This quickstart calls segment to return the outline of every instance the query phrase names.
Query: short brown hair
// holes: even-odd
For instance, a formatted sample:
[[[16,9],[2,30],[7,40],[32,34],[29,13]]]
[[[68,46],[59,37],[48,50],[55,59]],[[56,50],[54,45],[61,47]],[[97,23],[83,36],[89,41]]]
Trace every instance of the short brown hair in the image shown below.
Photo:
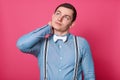
[[[76,20],[77,14],[77,12],[75,8],[72,4],[68,3],[65,3],[58,5],[56,9],[55,8],[55,13],[59,7],[63,7],[68,8],[72,10],[73,10],[74,14],[73,12],[73,18],[72,22]]]

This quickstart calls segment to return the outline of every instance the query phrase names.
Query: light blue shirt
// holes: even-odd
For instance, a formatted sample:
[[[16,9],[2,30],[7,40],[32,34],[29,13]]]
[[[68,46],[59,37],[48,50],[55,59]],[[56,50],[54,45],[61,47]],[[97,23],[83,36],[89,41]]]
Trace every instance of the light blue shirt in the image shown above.
[[[75,54],[75,47],[73,37],[75,36],[69,33],[65,35],[67,35],[67,40],[64,42],[61,40],[54,41],[53,38],[53,33],[52,35],[51,33],[51,27],[48,25],[46,25],[33,31],[21,37],[17,42],[17,46],[21,51],[25,53],[29,53],[35,55],[38,59],[38,61],[40,69],[40,80],[44,80],[44,56],[43,58],[44,51],[44,47],[45,35],[47,34],[51,34],[51,36],[48,39],[48,43],[47,60],[47,80],[72,80],[73,78],[74,71],[75,65],[75,59],[76,61]],[[81,61],[79,64],[77,76],[78,77],[77,80],[82,80],[82,72],[84,76],[84,80],[95,80],[94,68],[93,61],[91,53],[89,46],[87,42],[84,38],[80,37],[78,37],[78,44],[80,56],[79,57]]]

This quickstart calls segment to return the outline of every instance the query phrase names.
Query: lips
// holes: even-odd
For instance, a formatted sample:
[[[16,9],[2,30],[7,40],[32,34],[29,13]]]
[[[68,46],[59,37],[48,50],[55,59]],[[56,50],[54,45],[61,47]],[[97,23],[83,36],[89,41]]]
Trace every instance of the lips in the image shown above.
[[[63,25],[61,23],[56,21],[55,24],[59,25]]]

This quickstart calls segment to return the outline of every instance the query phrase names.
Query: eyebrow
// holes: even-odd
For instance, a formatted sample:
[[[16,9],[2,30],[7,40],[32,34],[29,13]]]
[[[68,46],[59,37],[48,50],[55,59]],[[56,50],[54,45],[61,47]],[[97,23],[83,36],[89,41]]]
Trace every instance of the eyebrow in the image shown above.
[[[64,16],[67,16],[71,18],[71,16],[69,15],[64,14],[66,15]],[[58,10],[54,13],[59,12],[62,13],[60,12],[62,11]]]
[[[60,12],[62,11],[58,10],[54,13],[59,12],[62,13]]]

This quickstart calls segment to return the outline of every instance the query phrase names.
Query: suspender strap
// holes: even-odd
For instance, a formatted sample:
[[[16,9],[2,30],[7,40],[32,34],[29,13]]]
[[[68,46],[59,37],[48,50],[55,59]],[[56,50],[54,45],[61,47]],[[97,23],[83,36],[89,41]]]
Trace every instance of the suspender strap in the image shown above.
[[[78,37],[74,36],[74,40],[75,48],[76,60],[75,64],[76,62],[74,70],[73,80],[77,80],[77,74],[79,62],[79,54],[78,47],[77,38]],[[47,60],[47,56],[48,42],[48,37],[45,41],[44,46],[44,55],[43,53],[44,57],[44,80],[47,80],[47,65],[46,64]]]
[[[74,39],[75,47],[76,61],[75,63],[77,64],[75,64],[74,73],[73,80],[77,80],[77,75],[79,62],[79,53],[78,46],[77,37],[75,35]]]
[[[48,38],[46,38],[44,46],[44,55],[43,53],[44,57],[44,80],[47,80],[47,64],[46,66],[47,58],[47,50],[48,42]]]

